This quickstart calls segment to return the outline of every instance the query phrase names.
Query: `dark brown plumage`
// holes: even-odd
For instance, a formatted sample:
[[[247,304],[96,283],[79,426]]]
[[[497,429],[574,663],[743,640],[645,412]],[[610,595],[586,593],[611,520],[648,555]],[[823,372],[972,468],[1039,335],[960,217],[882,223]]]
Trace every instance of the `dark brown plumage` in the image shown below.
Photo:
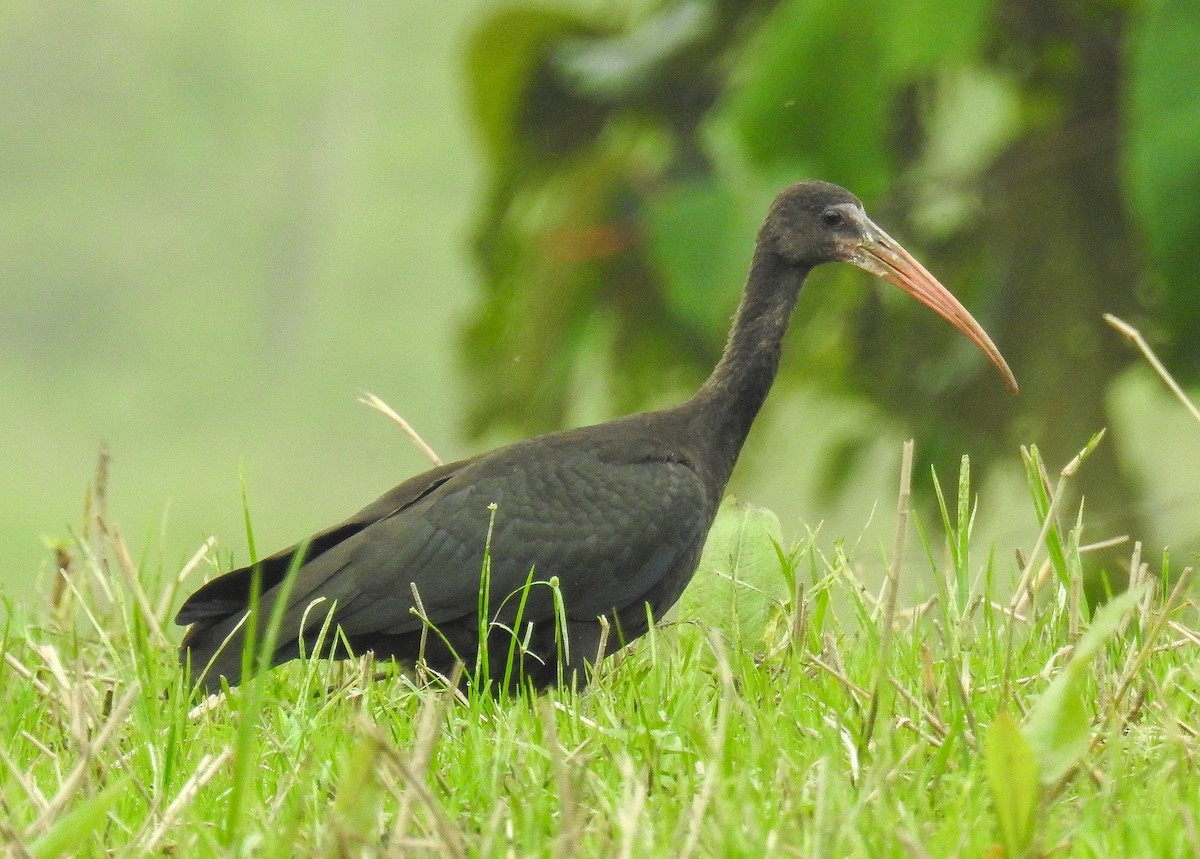
[[[1015,393],[1016,382],[996,347],[967,311],[922,266],[867,218],[858,200],[842,188],[823,182],[803,182],[786,189],[774,202],[758,237],[745,290],[722,358],[699,392],[678,406],[533,438],[414,476],[344,522],[260,562],[263,618],[277,608],[289,568],[296,567],[271,665],[312,651],[328,613],[333,612],[324,655],[345,656],[334,630],[339,629],[354,650],[412,662],[425,638],[424,658],[431,667],[448,674],[456,656],[473,669],[478,649],[481,569],[490,529],[490,676],[501,677],[524,586],[533,570],[534,581],[557,580],[565,610],[558,632],[566,631],[566,648],[557,639],[553,590],[544,584],[530,587],[518,629],[526,655],[520,667],[525,679],[539,687],[579,676],[579,668],[596,658],[601,642],[600,615],[611,623],[606,654],[648,631],[647,609],[658,618],[676,601],[695,571],[702,547],[742,445],[777,373],[782,342],[802,284],[812,267],[831,261],[849,262],[899,286],[953,323],[991,359]],[[175,622],[190,625],[179,654],[208,692],[219,688],[219,676],[238,684],[253,571],[243,567],[200,587],[180,609]],[[414,612],[413,587],[419,592],[426,617],[438,630],[423,636],[424,621]]]

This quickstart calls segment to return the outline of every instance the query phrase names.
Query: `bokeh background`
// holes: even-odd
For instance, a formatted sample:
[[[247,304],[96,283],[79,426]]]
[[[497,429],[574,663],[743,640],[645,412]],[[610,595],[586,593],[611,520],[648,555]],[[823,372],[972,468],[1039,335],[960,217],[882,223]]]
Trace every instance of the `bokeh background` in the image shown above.
[[[1111,311],[1139,325],[1185,385],[1200,381],[1200,63],[1200,5],[1191,0],[933,0],[844,4],[838,0],[638,0],[527,4],[481,0],[240,5],[111,3],[100,6],[53,2],[0,3],[0,438],[0,589],[25,598],[54,573],[53,544],[79,532],[85,492],[102,441],[110,447],[109,515],[151,566],[172,571],[212,534],[223,558],[247,559],[241,485],[244,479],[259,550],[287,544],[348,514],[426,464],[390,423],[354,401],[365,390],[382,395],[448,460],[533,432],[675,401],[699,383],[719,353],[759,222],[772,195],[791,180],[815,176],[844,184],[975,312],[1008,357],[1023,386],[1015,400],[968,344],[923,309],[851,270],[818,271],[802,298],[781,377],[734,479],[739,496],[777,510],[789,537],[819,527],[826,545],[845,538],[869,564],[889,541],[899,440],[915,435],[922,462],[951,483],[965,453],[984,501],[977,527],[1002,556],[1031,543],[1037,529],[1021,486],[1019,445],[1036,443],[1056,468],[1103,426],[1110,433],[1078,478],[1091,540],[1125,532],[1186,557],[1200,539],[1200,431],[1099,314]],[[925,467],[916,492],[927,509],[932,497]]]

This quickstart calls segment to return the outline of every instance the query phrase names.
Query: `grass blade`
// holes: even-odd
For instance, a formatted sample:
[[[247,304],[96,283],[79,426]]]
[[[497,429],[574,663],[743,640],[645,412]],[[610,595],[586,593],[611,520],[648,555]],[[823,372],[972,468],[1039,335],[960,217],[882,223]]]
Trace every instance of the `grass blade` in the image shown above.
[[[1015,720],[1005,711],[1001,710],[988,729],[985,747],[987,779],[990,788],[1004,855],[1010,859],[1018,859],[1031,853],[1037,818],[1039,791],[1039,773],[1036,759]]]

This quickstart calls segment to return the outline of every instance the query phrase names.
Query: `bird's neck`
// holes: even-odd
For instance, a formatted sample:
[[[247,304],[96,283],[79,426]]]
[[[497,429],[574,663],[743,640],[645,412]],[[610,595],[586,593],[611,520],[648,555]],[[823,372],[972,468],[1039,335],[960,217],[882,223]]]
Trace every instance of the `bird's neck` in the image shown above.
[[[804,279],[809,270],[786,265],[773,253],[760,249],[755,254],[745,289],[722,357],[706,382],[683,408],[695,411],[693,419],[723,490],[755,418],[763,404],[778,371],[783,340]]]

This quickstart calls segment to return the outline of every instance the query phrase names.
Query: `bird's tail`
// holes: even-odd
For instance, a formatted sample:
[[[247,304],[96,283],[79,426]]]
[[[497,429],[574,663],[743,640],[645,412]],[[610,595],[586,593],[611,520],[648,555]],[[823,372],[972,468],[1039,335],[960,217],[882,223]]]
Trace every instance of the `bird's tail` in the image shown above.
[[[249,612],[243,612],[237,617],[207,626],[196,624],[189,630],[180,647],[179,657],[181,664],[188,673],[190,684],[205,695],[221,691],[221,677],[225,678],[230,687],[238,685],[243,678],[244,651],[247,645],[246,624],[249,619]]]

